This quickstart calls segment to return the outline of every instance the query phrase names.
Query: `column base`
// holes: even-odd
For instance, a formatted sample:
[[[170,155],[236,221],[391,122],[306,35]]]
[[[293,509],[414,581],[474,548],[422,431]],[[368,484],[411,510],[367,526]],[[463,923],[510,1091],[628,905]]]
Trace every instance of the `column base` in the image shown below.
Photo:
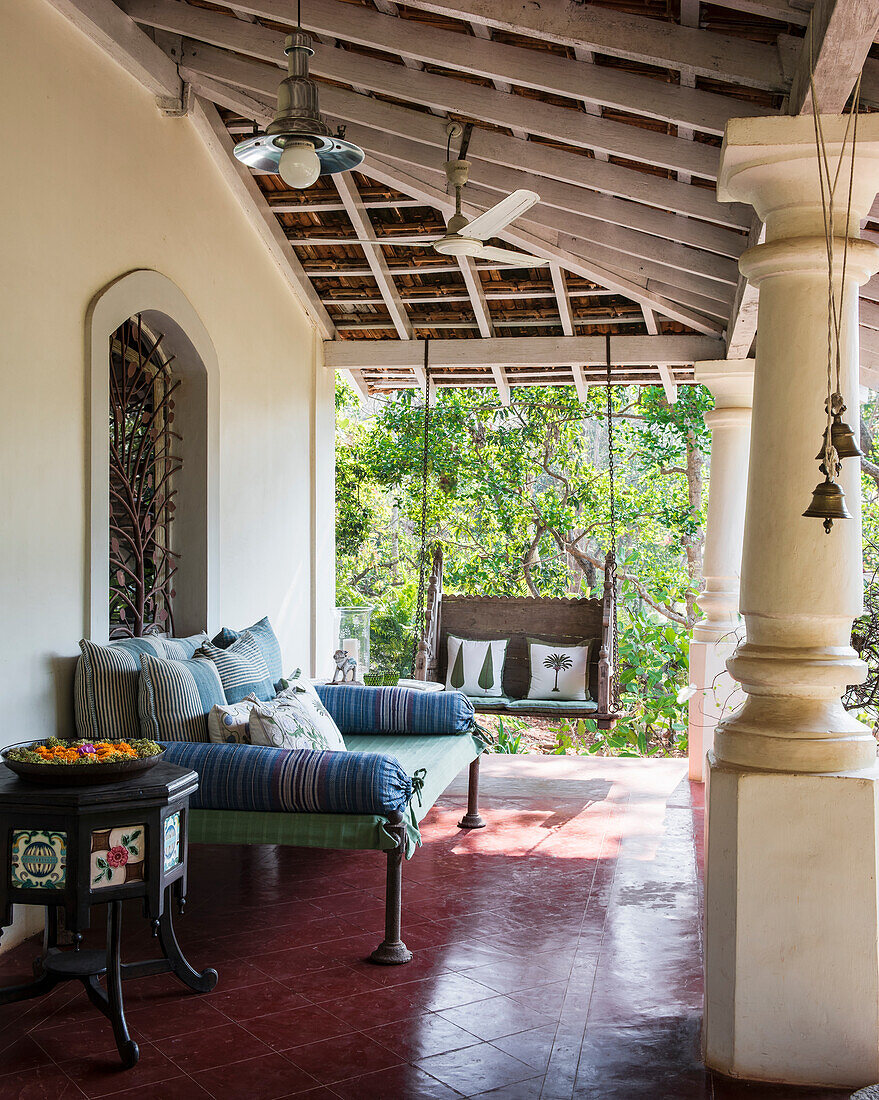
[[[805,774],[750,771],[717,760],[709,754],[708,837],[705,906],[705,1005],[702,1052],[707,1066],[733,1077],[816,1086],[857,1088],[879,1081],[879,902],[877,896],[879,813],[879,768],[853,774]]]

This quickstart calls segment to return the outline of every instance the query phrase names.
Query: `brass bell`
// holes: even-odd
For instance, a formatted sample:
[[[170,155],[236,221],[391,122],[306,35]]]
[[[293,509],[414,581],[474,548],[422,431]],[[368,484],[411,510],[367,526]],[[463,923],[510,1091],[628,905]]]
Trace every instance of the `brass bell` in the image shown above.
[[[847,519],[852,517],[846,506],[844,493],[841,487],[826,476],[824,481],[818,484],[813,492],[812,501],[802,516],[812,518],[823,518],[825,532],[829,534],[833,524],[833,519]]]
[[[831,441],[840,459],[855,457],[861,457],[863,454],[855,437],[852,429],[842,418],[841,412],[845,409],[844,405],[841,411],[833,415],[831,429]]]
[[[864,456],[851,428],[842,418],[842,414],[847,410],[840,393],[835,391],[825,403],[825,409],[828,405],[831,413],[831,444],[836,450],[838,459]],[[815,459],[823,460],[824,456],[824,446]],[[826,430],[825,428],[824,439],[826,445]]]

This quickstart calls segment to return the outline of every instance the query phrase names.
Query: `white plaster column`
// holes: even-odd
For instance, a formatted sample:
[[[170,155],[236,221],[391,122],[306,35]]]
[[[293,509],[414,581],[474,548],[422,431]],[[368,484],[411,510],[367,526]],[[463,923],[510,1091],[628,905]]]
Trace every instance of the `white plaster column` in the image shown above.
[[[740,640],[739,590],[748,470],[754,365],[753,359],[696,362],[694,366],[694,379],[711,390],[716,407],[704,416],[712,435],[708,508],[704,545],[703,566],[704,587],[698,602],[704,617],[694,626],[689,651],[689,684],[696,689],[689,701],[688,726],[689,777],[702,782],[705,754],[712,748],[715,725],[739,700],[738,688],[725,666]]]
[[[759,290],[753,416],[740,600],[748,638],[728,664],[747,695],[743,707],[717,725],[708,771],[704,1051],[707,1064],[732,1076],[854,1088],[879,1079],[879,908],[877,904],[879,789],[875,742],[868,729],[846,712],[839,701],[847,685],[862,680],[865,668],[850,645],[851,624],[862,608],[859,464],[846,459],[840,478],[853,519],[836,522],[827,536],[820,520],[801,517],[820,478],[816,459],[825,423],[827,336],[827,268],[813,120],[782,117],[730,120],[722,149],[718,198],[750,203],[765,223],[766,242],[744,253],[740,269]],[[879,116],[861,117],[850,221],[845,218],[850,146],[843,158],[835,212],[837,292],[844,234],[848,233],[847,283],[842,303],[841,386],[850,423],[858,433],[858,288],[879,266],[879,248],[857,237],[879,187]],[[834,173],[848,120],[828,115],[822,125]]]

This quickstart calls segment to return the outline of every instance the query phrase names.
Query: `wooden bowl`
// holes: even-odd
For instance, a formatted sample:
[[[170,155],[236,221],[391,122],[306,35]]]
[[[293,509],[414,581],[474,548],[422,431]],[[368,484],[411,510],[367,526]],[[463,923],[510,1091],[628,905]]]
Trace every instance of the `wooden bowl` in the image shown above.
[[[58,786],[103,785],[128,779],[148,771],[163,758],[164,748],[158,755],[104,764],[75,765],[37,764],[10,760],[7,753],[13,748],[27,748],[42,742],[29,742],[8,746],[0,753],[0,757],[8,768],[24,780],[38,784]]]

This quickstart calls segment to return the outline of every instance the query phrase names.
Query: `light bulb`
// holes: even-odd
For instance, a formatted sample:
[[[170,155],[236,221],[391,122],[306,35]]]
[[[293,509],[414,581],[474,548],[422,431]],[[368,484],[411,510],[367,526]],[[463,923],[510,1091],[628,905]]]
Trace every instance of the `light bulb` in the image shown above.
[[[281,177],[291,188],[304,189],[309,187],[319,178],[321,167],[320,161],[311,142],[306,140],[296,140],[286,144],[281,155],[278,169]]]

